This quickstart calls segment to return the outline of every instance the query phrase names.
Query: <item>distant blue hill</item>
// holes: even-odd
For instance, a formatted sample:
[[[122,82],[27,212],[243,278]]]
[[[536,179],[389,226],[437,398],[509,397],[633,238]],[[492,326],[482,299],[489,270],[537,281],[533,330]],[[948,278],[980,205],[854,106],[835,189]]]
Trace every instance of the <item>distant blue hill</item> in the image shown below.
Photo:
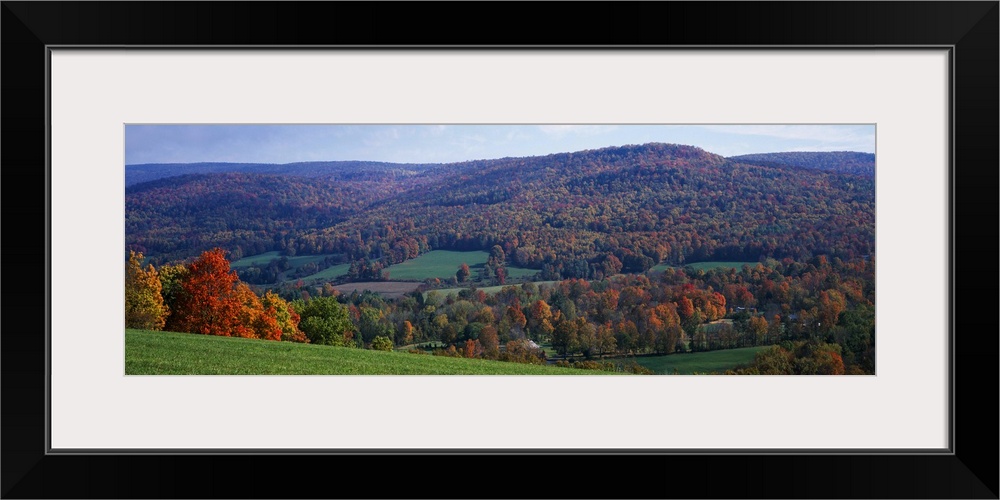
[[[126,187],[163,178],[193,174],[230,173],[244,173],[290,175],[310,177],[329,176],[347,180],[358,180],[374,174],[396,173],[407,174],[415,174],[435,166],[435,164],[408,164],[362,161],[319,161],[281,164],[204,162],[200,163],[153,163],[125,165]]]
[[[870,153],[854,152],[781,152],[775,153],[752,154],[728,157],[730,160],[742,163],[772,167],[794,167],[874,177],[875,173],[875,155]]]

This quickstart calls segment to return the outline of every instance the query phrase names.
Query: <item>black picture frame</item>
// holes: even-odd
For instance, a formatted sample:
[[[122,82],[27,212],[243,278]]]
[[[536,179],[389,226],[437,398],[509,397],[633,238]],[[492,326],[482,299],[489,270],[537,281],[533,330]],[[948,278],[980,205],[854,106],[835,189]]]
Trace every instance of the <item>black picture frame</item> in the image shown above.
[[[2,252],[8,264],[2,339],[2,494],[4,498],[189,498],[193,497],[284,498],[355,496],[360,488],[368,497],[480,497],[897,498],[998,498],[996,373],[998,340],[991,306],[996,298],[998,202],[998,28],[999,2],[723,2],[561,3],[546,11],[536,3],[106,2],[6,2],[2,3],[3,148],[0,152],[6,180],[4,214],[8,238]],[[509,454],[361,454],[357,455],[159,454],[51,455],[46,450],[47,297],[49,241],[47,211],[47,46],[312,46],[381,45],[520,45],[661,46],[904,47],[951,46],[953,113],[951,299],[953,314],[952,454],[712,454],[659,455]],[[555,460],[577,472],[575,478],[560,478],[554,471]]]

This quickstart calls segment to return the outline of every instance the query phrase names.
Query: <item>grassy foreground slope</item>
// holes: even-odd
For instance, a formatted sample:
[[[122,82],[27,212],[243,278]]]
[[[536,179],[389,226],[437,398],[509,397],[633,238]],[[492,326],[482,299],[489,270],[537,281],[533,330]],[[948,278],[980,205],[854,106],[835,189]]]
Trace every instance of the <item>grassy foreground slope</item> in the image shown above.
[[[131,375],[175,374],[234,375],[312,374],[333,375],[577,375],[608,373],[604,372],[482,360],[366,350],[314,345],[179,333],[125,329],[125,374]]]

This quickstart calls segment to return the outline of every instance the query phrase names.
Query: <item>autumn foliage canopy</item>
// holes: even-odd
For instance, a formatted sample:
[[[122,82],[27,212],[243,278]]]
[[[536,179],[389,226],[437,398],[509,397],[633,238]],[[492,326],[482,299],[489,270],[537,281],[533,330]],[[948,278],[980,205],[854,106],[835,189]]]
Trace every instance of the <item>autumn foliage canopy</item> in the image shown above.
[[[223,251],[217,248],[206,252],[187,266],[165,266],[162,277],[151,265],[145,270],[141,269],[142,254],[132,253],[126,267],[126,327],[154,330],[166,329],[181,332],[271,340],[308,341],[304,333],[298,328],[299,316],[287,301],[268,291],[261,298],[232,271]]]

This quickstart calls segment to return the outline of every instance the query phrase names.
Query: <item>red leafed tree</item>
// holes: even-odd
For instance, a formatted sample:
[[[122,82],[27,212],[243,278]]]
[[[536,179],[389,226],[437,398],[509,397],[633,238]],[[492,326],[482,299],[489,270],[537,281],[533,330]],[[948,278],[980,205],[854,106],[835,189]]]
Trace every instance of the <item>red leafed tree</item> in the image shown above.
[[[693,303],[689,298],[682,296],[677,299],[677,312],[682,320],[685,320],[691,317],[694,313],[694,307]]]
[[[229,336],[241,333],[241,314],[243,310],[242,294],[236,292],[235,285],[238,281],[237,273],[230,270],[230,265],[221,249],[216,248],[205,252],[187,267],[189,271],[181,283],[181,292],[177,298],[175,311],[171,316],[169,330],[210,335]]]

